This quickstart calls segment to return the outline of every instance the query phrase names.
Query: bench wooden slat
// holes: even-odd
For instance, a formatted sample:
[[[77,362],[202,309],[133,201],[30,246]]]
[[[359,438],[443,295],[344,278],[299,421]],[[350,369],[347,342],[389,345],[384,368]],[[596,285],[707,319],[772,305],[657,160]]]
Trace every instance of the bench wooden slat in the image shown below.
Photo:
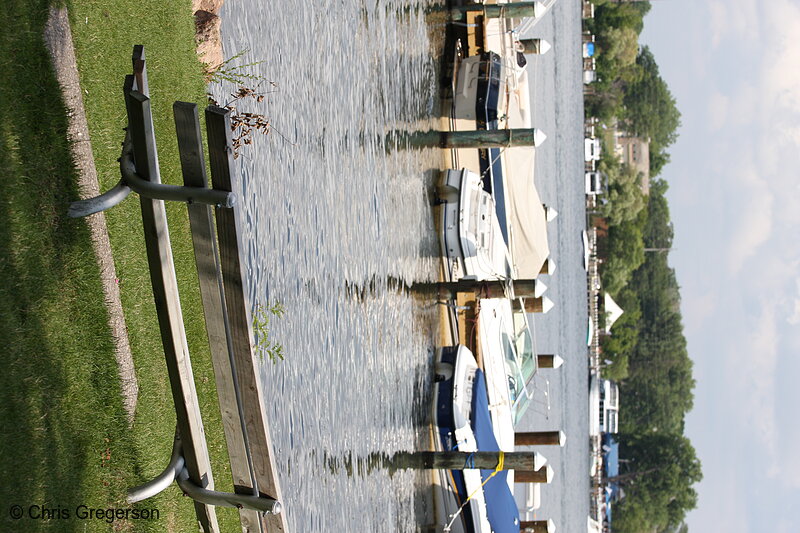
[[[234,386],[234,381],[229,356],[229,334],[227,330],[227,314],[224,305],[224,293],[212,212],[210,206],[202,204],[188,204],[188,212],[200,288],[223,427],[232,468],[233,481],[237,492],[252,494],[253,481],[247,461],[244,436],[242,431]],[[184,184],[188,186],[207,187],[207,182],[197,104],[176,101],[173,106]],[[261,532],[259,513],[253,510],[241,509],[240,516],[243,531]]]
[[[144,234],[153,291],[168,373],[174,401],[178,428],[181,436],[186,467],[191,480],[198,486],[213,489],[213,480],[186,339],[171,248],[165,208],[163,201],[140,197]],[[156,146],[149,98],[136,89],[125,94],[130,134],[133,143],[137,172],[145,179],[160,183],[156,152]],[[197,517],[204,531],[219,532],[215,507],[195,502]],[[126,80],[126,90],[131,85]]]
[[[265,400],[259,373],[259,366],[254,354],[251,314],[244,288],[244,276],[241,261],[241,232],[237,215],[240,204],[232,209],[216,208],[217,230],[229,323],[231,331],[231,342],[238,380],[240,386],[246,427],[252,452],[256,479],[260,493],[282,501],[281,493],[274,462],[275,458],[267,421]],[[233,158],[229,111],[210,105],[206,110],[206,121],[213,188],[232,192],[238,177],[232,174]],[[266,515],[267,532],[286,532],[285,512],[277,515]],[[231,462],[241,463],[241,459],[231,458]]]

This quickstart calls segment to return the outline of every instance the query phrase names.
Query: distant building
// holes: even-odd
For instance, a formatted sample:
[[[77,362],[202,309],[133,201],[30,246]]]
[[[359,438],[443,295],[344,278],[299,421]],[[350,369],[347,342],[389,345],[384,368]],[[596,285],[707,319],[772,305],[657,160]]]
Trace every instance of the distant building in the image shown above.
[[[641,174],[641,186],[642,190],[645,195],[649,195],[650,160],[649,162],[649,139],[643,139],[639,137],[633,137],[618,131],[615,135],[615,154],[618,158],[620,162],[636,169]]]

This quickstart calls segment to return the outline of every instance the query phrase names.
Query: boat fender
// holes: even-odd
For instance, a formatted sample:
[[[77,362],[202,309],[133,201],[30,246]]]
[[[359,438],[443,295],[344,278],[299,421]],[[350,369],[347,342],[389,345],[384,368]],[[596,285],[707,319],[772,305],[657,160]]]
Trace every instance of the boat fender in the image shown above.
[[[434,374],[435,372],[435,382],[446,381],[453,378],[453,366],[451,363],[437,362],[435,365]]]

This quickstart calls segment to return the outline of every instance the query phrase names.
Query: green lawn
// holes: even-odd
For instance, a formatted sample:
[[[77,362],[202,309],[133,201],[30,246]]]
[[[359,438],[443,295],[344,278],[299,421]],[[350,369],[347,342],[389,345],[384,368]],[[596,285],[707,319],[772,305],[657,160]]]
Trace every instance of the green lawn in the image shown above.
[[[78,504],[100,507],[124,507],[125,488],[156,476],[168,461],[174,429],[174,413],[154,308],[141,229],[138,199],[133,195],[106,214],[140,389],[136,418],[132,428],[126,422],[98,271],[85,222],[65,217],[68,202],[77,198],[76,179],[66,138],[66,113],[41,35],[51,0],[5,0],[4,13],[8,26],[0,38],[0,174],[4,177],[0,190],[0,344],[0,502],[0,531],[194,531],[194,506],[175,488],[137,507],[160,509],[160,520],[115,523],[70,519],[12,521],[7,510],[13,505],[41,505],[73,511]],[[118,162],[125,118],[121,89],[124,75],[130,72],[132,45],[145,44],[163,182],[181,182],[171,107],[174,99],[204,103],[205,89],[202,70],[193,50],[193,23],[188,0],[68,0],[69,9],[94,154],[102,191],[119,181]],[[209,441],[217,488],[232,490],[196,279],[185,205],[167,206],[190,351]],[[238,513],[222,509],[217,511],[224,531],[238,531]]]

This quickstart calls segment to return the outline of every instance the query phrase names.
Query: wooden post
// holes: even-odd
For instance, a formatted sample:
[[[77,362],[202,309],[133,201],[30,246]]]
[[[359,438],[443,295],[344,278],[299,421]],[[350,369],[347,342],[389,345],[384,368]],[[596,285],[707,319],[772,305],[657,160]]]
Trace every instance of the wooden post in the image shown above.
[[[247,457],[246,446],[239,409],[240,402],[236,392],[228,347],[230,336],[227,325],[227,311],[224,305],[224,293],[212,211],[209,205],[197,203],[187,204],[199,283],[222,421],[233,478],[234,487],[241,493],[253,494],[253,489],[248,492],[242,488],[253,487],[253,473]],[[175,102],[173,106],[184,185],[195,187],[208,187],[205,165],[197,105],[192,103]],[[243,509],[239,513],[243,531],[261,531],[258,511]]]
[[[250,446],[254,473],[253,486],[236,487],[236,491],[251,493],[256,486],[260,494],[282,501],[282,497],[275,465],[275,458],[265,411],[266,401],[258,371],[258,365],[253,350],[253,337],[249,303],[244,291],[245,277],[241,257],[241,233],[236,208],[216,208],[217,229],[225,298],[231,337],[232,366],[239,386],[246,433]],[[229,110],[210,105],[206,110],[209,156],[214,190],[234,191],[238,177],[231,172],[233,156]],[[275,515],[270,514],[265,517],[266,529],[269,533],[286,531],[285,513]],[[243,471],[248,458],[231,456],[232,469],[236,464],[235,478],[246,480],[248,475]]]
[[[566,439],[565,433],[562,431],[546,431],[542,432],[521,432],[515,433],[515,446],[526,445],[549,445],[564,446]]]
[[[480,298],[506,298],[506,289],[508,282],[504,280],[477,281],[473,280],[462,280],[454,282],[428,283],[413,284],[410,291],[425,294],[437,294],[440,298],[455,299],[457,293],[473,293]],[[542,283],[535,280],[512,280],[513,292],[516,297],[531,298],[539,292]]]
[[[182,450],[190,480],[197,486],[212,490],[214,486],[210,463],[191,365],[183,322],[165,209],[163,201],[140,197],[145,242],[153,291],[168,374],[174,400],[178,430],[183,444]],[[138,72],[126,78],[124,94],[127,108],[129,132],[132,140],[137,171],[142,178],[155,183],[160,182],[153,125],[149,98],[139,90],[139,83],[143,84],[146,91],[146,72],[144,68],[144,53],[142,48],[134,52],[133,63]],[[198,519],[204,531],[213,532],[219,531],[214,507],[194,501]]]
[[[556,263],[552,258],[548,257],[544,262],[539,273],[540,274],[547,274],[549,275],[554,273],[556,268]]]
[[[468,13],[472,12],[476,12],[481,14],[488,18],[511,18],[540,17],[547,10],[539,1],[522,1],[518,2],[501,4],[469,4],[462,6],[453,7],[449,10],[451,20],[458,20]]]
[[[419,452],[399,452],[387,460],[390,468],[401,469],[442,469],[447,470],[486,469],[493,470],[497,467],[499,459],[499,452],[436,452],[423,451]],[[548,468],[552,479],[552,468],[548,465],[542,465],[543,459],[541,455],[534,452],[504,452],[502,470],[529,471],[536,471],[547,477]]]
[[[414,132],[410,134],[395,133],[401,144],[405,139],[411,147],[469,148],[515,147],[520,146],[540,146],[547,136],[539,129],[532,128],[530,129],[508,129],[464,131],[442,131]]]
[[[561,367],[564,361],[560,356],[552,354],[537,354],[537,364],[538,368],[543,368],[556,369]]]
[[[542,55],[551,49],[551,45],[546,41],[539,38],[534,38],[532,39],[524,39],[517,41],[521,44],[522,48],[521,52],[525,54],[531,54]]]
[[[546,466],[537,470],[515,470],[514,479],[514,483],[536,483],[547,484],[551,483],[554,473],[552,467],[549,465]]]
[[[551,519],[546,520],[524,521],[520,521],[520,532],[541,533],[554,533],[556,529],[554,521]]]
[[[525,308],[526,312],[531,313],[545,313],[549,312],[552,308],[554,304],[550,299],[545,296],[538,298],[529,298],[525,300]]]

